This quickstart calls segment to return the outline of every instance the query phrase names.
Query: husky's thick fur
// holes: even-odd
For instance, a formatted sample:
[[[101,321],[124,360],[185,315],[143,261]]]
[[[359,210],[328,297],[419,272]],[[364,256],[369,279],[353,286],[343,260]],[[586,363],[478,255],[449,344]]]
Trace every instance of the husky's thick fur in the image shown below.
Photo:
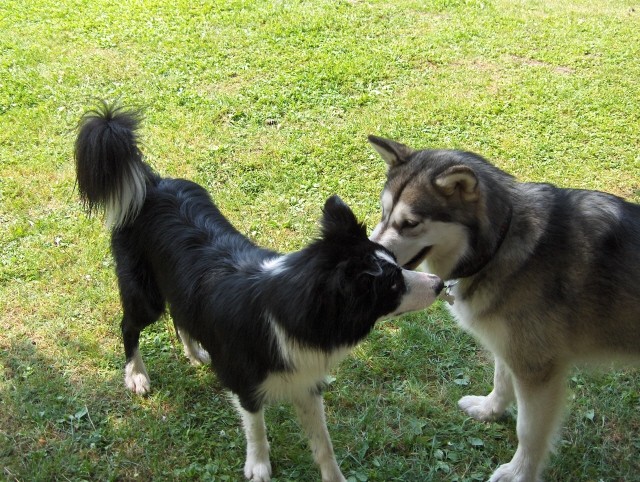
[[[151,385],[138,347],[140,331],[160,317],[167,304],[187,355],[194,362],[210,362],[221,383],[230,390],[243,421],[247,440],[245,476],[253,481],[266,482],[272,473],[262,406],[269,401],[282,399],[293,401],[325,482],[345,481],[336,462],[324,417],[322,390],[327,372],[369,333],[378,319],[429,306],[443,287],[437,276],[413,273],[400,268],[389,251],[368,239],[365,227],[359,223],[347,205],[334,195],[325,203],[321,237],[300,251],[284,255],[254,245],[227,221],[201,186],[187,180],[160,178],[143,160],[137,142],[138,115],[106,105],[84,117],[76,143],[75,156],[79,191],[89,210],[104,208],[113,224],[112,243],[123,309],[122,330],[126,360],[125,383],[133,392],[146,393]]]
[[[492,420],[502,415],[511,402],[518,401],[517,430],[519,445],[511,461],[497,468],[490,481],[538,481],[554,436],[560,424],[565,400],[565,381],[569,368],[577,363],[640,359],[640,206],[603,192],[557,188],[548,184],[521,183],[473,153],[444,150],[415,150],[393,141],[371,136],[369,140],[388,165],[388,176],[381,198],[383,215],[370,238],[393,251],[401,265],[412,268],[426,260],[427,270],[446,280],[458,280],[451,292],[456,298],[451,310],[459,323],[493,353],[495,360],[494,390],[486,396],[465,396],[458,405],[477,420]]]

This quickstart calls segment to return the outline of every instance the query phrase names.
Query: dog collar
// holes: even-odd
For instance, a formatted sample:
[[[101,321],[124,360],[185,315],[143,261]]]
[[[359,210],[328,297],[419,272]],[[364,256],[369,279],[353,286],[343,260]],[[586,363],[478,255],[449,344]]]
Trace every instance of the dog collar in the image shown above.
[[[504,222],[502,224],[498,233],[498,238],[494,251],[489,255],[485,254],[478,257],[475,262],[471,262],[454,271],[451,276],[451,279],[457,280],[457,279],[470,277],[475,275],[481,271],[495,256],[501,247],[505,239],[511,223],[513,213],[513,209],[510,205],[509,210]]]

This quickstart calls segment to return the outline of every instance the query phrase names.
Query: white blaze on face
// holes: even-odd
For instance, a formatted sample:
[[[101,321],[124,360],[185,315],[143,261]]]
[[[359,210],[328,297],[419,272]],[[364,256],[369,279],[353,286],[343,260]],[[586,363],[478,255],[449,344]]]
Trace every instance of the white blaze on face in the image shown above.
[[[388,253],[384,251],[380,250],[381,251],[376,251],[376,255],[383,261],[394,265],[398,265],[395,259]]]
[[[413,213],[410,205],[401,200],[394,204],[392,194],[388,191],[384,191],[381,197],[381,201],[383,213],[381,222],[374,228],[370,240],[381,244],[394,253],[398,259],[398,264],[402,266],[406,264],[422,250],[429,246],[424,238],[428,231],[429,221],[421,218]],[[409,221],[411,227],[406,226]]]
[[[389,222],[389,216],[393,208],[393,199],[391,193],[387,191],[384,191],[381,196],[382,218],[380,222],[376,226],[373,231],[370,238],[372,240],[378,242],[377,239],[381,236],[388,226]]]
[[[410,205],[401,199],[394,203],[390,191],[384,191],[381,197],[383,216],[379,224],[374,228],[370,239],[382,245],[394,253],[400,266],[405,266],[420,253],[428,249],[426,260],[428,271],[444,278],[449,275],[469,248],[468,230],[464,225],[454,222],[433,221],[429,218],[423,218],[415,214]]]
[[[421,310],[429,306],[434,302],[442,288],[442,282],[440,278],[432,274],[411,271],[403,269],[402,272],[406,289],[400,304],[393,312],[386,315],[382,318],[388,318],[408,312]],[[377,257],[383,262],[390,263],[397,266],[398,264],[390,254],[381,250],[376,252]]]
[[[386,317],[396,316],[403,313],[425,309],[435,301],[442,288],[442,282],[440,278],[432,274],[406,270],[402,270],[407,291],[403,297],[401,302],[397,309]]]

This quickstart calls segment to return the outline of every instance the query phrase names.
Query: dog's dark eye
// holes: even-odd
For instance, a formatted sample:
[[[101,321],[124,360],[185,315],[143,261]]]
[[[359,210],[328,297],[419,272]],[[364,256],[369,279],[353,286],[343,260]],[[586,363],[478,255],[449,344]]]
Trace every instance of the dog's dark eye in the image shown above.
[[[390,289],[395,292],[403,291],[405,288],[404,278],[402,273],[402,269],[400,268],[399,267],[393,276],[391,282]]]
[[[417,221],[411,220],[405,220],[402,224],[401,228],[404,229],[410,229],[415,227],[419,224]]]

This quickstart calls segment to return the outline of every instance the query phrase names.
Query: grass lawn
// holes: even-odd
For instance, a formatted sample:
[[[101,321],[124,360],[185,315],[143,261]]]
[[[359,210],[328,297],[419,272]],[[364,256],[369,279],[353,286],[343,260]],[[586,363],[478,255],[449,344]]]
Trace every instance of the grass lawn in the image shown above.
[[[76,124],[83,111],[101,97],[144,107],[146,118],[142,132],[147,160],[163,175],[190,178],[208,187],[224,213],[255,241],[283,252],[300,248],[315,236],[321,206],[328,196],[337,192],[371,228],[377,220],[385,166],[366,142],[367,133],[395,138],[415,147],[461,148],[478,152],[521,179],[603,190],[640,202],[640,5],[636,1],[600,0],[429,0],[264,0],[169,1],[3,0],[0,4],[0,405],[0,477],[10,481],[93,480],[241,480],[245,445],[239,421],[216,379],[206,368],[192,368],[182,355],[168,318],[145,332],[140,346],[154,386],[151,395],[142,398],[128,393],[123,385],[123,355],[119,335],[120,307],[107,234],[101,219],[85,217],[75,191],[72,153]],[[383,323],[334,373],[336,379],[326,395],[328,423],[342,470],[351,481],[484,481],[499,464],[509,460],[517,444],[513,417],[489,425],[467,419],[455,404],[460,396],[490,391],[493,369],[488,355],[456,327],[440,302],[425,312]],[[570,381],[570,410],[545,477],[549,481],[640,481],[640,373],[632,368],[593,374],[575,370]],[[267,410],[275,482],[320,480],[290,406],[273,406]]]

